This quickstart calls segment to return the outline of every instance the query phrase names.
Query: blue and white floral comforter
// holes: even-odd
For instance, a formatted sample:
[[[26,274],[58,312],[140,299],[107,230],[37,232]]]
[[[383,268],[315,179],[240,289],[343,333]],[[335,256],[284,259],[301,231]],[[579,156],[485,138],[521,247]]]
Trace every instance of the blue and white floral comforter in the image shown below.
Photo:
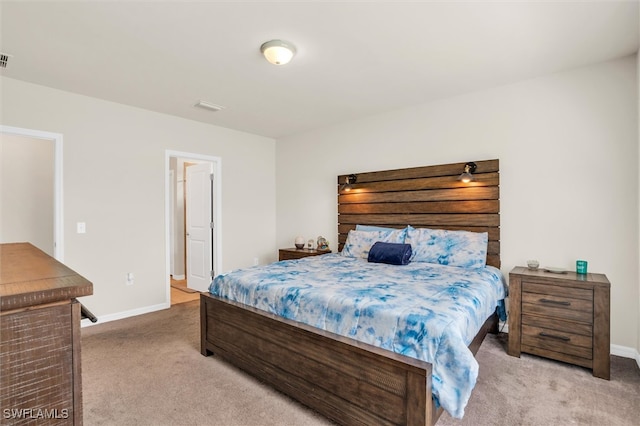
[[[468,346],[488,317],[499,307],[503,308],[505,293],[504,277],[498,269],[491,267],[469,269],[417,262],[402,266],[369,263],[364,259],[345,257],[338,254],[328,254],[239,270],[216,277],[210,287],[212,294],[251,306],[293,320],[395,352],[432,363],[432,389],[437,402],[454,417],[461,418],[478,375],[478,364]]]

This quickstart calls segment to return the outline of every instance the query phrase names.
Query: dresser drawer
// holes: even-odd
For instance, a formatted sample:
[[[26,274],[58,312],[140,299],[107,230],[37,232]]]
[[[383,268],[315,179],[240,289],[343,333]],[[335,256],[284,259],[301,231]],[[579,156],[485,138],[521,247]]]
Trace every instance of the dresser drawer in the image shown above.
[[[593,324],[593,291],[586,289],[572,288],[527,282],[523,282],[522,295],[522,315],[536,315],[567,320],[583,322],[589,324]]]

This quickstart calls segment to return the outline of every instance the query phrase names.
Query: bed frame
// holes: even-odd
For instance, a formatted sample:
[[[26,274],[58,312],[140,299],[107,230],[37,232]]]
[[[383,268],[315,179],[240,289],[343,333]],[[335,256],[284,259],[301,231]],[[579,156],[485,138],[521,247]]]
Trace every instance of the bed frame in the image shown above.
[[[289,320],[205,293],[201,293],[201,353],[206,356],[213,353],[339,424],[350,425],[434,425],[443,411],[435,408],[431,388],[431,364]],[[487,264],[500,268],[499,160],[475,161],[477,168],[472,182],[465,184],[457,180],[466,163],[460,163],[358,174],[350,192],[341,188],[349,175],[338,176],[338,218],[339,250],[343,246],[348,232],[358,224],[366,224],[401,228],[409,224],[414,226],[490,233]],[[469,347],[475,355],[487,333],[497,331],[497,316],[495,312],[485,323]]]

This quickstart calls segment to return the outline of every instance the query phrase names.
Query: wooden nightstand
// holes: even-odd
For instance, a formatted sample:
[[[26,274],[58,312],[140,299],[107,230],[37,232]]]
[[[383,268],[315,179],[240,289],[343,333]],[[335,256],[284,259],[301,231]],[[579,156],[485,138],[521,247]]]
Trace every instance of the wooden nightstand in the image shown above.
[[[530,270],[525,267],[515,267],[509,274],[509,337],[508,354],[517,357],[524,352],[590,368],[594,376],[609,380],[610,376],[610,283],[604,274],[593,274],[579,275],[574,272],[559,274],[546,272],[542,270]]]
[[[310,256],[315,256],[324,254],[331,253],[331,250],[309,249],[286,248],[284,249],[279,249],[279,261],[285,260],[298,259]]]

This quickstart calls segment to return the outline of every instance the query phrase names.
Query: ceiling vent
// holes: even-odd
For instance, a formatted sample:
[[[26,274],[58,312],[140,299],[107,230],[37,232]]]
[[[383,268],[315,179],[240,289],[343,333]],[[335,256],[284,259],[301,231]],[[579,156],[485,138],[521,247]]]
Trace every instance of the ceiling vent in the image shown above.
[[[12,55],[10,55],[3,53],[0,52],[0,68],[7,68],[8,61],[11,56]]]
[[[200,100],[193,106],[205,109],[214,112],[219,111],[225,108],[224,106],[219,105],[211,103],[206,101]]]

